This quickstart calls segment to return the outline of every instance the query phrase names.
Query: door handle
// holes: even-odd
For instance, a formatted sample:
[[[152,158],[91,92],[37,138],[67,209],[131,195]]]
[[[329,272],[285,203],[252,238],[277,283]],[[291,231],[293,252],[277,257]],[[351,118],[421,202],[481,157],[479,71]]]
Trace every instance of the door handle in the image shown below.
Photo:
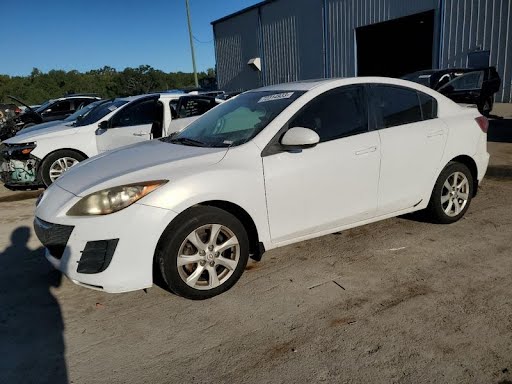
[[[430,131],[427,133],[427,137],[429,138],[437,136],[442,136],[444,134],[444,130],[440,129],[442,130]]]
[[[355,154],[357,155],[361,155],[373,152],[375,152],[377,148],[376,146],[371,146],[373,147],[370,147],[356,151]]]
[[[143,132],[139,132],[137,133],[133,133],[134,136],[142,136],[149,135],[149,133]]]

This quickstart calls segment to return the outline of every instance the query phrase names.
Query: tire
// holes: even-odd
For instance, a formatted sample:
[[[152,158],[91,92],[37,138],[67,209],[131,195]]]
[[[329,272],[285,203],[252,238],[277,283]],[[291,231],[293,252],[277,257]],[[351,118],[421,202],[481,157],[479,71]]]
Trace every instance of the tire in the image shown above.
[[[41,165],[41,178],[46,187],[50,185],[63,173],[72,166],[86,159],[84,155],[72,150],[61,150],[55,152],[51,154],[45,159]],[[58,175],[59,168],[62,170]]]
[[[164,282],[172,292],[188,299],[201,300],[210,298],[229,290],[240,278],[247,264],[249,253],[249,244],[247,232],[241,222],[234,215],[215,207],[197,206],[189,209],[170,224],[164,233],[157,248],[155,261],[158,265]],[[218,236],[211,237],[212,229]],[[229,247],[222,249],[218,248],[227,245],[234,244]]]
[[[470,205],[474,192],[474,182],[473,177],[468,167],[462,163],[454,162],[450,162],[444,169],[439,176],[433,189],[429,204],[426,210],[430,218],[434,222],[444,224],[449,224],[457,221],[463,217]],[[457,177],[457,183],[458,187],[454,187],[454,178]]]
[[[485,116],[488,118],[493,108],[493,99],[492,97],[488,97],[490,98],[486,99],[479,109],[480,113]]]

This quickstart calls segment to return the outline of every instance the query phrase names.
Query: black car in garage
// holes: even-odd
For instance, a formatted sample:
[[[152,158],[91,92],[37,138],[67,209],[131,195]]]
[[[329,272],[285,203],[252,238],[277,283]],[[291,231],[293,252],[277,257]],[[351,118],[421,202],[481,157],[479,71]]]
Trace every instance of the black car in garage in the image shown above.
[[[471,104],[475,104],[483,115],[489,115],[493,107],[494,99],[494,95],[499,89],[501,85],[501,79],[494,66],[480,69],[468,68],[453,68],[437,70],[427,70],[415,72],[402,77],[403,79],[413,81],[424,85],[436,90],[458,103]]]

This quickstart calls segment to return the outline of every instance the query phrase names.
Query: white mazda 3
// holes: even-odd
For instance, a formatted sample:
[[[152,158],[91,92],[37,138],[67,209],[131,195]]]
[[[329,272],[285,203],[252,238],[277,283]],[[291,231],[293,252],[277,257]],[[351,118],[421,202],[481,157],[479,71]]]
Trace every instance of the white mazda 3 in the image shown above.
[[[487,169],[489,157],[486,147],[487,120],[474,109],[462,107],[429,88],[402,80],[383,78],[346,78],[275,85],[247,92],[211,110],[178,134],[102,154],[87,160],[68,171],[43,194],[36,208],[35,232],[45,247],[48,260],[77,284],[109,292],[124,292],[152,286],[154,275],[159,272],[171,291],[191,299],[209,298],[230,289],[242,275],[249,257],[259,260],[263,251],[414,211],[425,210],[436,223],[453,223],[465,214]]]

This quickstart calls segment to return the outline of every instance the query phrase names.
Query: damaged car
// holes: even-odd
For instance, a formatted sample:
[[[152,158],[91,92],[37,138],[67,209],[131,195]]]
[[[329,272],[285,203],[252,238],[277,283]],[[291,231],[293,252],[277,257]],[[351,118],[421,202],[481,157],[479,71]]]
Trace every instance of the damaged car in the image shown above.
[[[25,106],[24,112],[8,120],[0,130],[0,140],[3,141],[13,136],[22,129],[46,122],[65,119],[76,111],[95,101],[100,100],[100,97],[91,95],[81,94],[72,94],[61,98],[48,100],[38,107],[34,109],[16,97],[8,96],[13,100]]]
[[[153,94],[113,99],[102,103],[71,125],[61,125],[23,132],[7,140],[0,145],[0,179],[8,189],[30,189],[48,186],[71,167],[88,158],[112,149],[168,135],[171,122],[170,102],[180,97],[170,94]]]

